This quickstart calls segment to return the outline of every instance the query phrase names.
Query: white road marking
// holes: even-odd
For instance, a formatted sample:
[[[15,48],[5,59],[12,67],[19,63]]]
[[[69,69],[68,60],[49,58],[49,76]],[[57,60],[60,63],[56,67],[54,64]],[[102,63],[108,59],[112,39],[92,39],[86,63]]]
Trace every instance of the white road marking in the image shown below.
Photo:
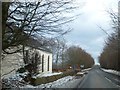
[[[105,77],[108,81],[113,83],[111,80],[106,77]]]
[[[114,85],[115,85],[120,88],[120,86],[114,83],[109,79],[106,77],[105,76],[106,79]]]
[[[120,82],[118,79],[113,79],[116,80],[118,82]]]
[[[119,85],[118,85],[117,86],[119,89],[120,87]]]

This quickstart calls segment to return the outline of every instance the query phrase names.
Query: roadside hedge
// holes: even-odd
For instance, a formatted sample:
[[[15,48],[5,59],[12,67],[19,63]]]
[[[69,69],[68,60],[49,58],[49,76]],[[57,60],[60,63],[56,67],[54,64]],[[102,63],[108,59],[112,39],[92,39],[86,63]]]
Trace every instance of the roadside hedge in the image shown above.
[[[35,86],[38,85],[47,83],[55,81],[66,76],[71,76],[76,75],[76,72],[72,71],[70,72],[65,72],[62,74],[56,75],[45,77],[38,77],[35,79],[36,78],[31,78],[31,84]]]

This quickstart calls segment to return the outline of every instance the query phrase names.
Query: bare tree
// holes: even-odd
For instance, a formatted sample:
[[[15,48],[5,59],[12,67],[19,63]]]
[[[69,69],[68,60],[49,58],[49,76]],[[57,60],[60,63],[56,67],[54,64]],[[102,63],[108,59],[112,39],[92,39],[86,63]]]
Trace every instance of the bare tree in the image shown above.
[[[49,35],[53,35],[57,33],[57,34],[61,34],[61,35],[66,33],[68,31],[61,28],[62,25],[73,20],[73,17],[67,17],[64,15],[62,15],[68,11],[72,10],[75,8],[72,4],[73,0],[42,0],[38,2],[17,2],[7,3],[9,4],[4,3],[8,6],[7,7],[5,10],[6,11],[5,15],[7,15],[2,19],[4,20],[5,18],[5,22],[3,22],[3,26],[4,26],[2,34],[3,35],[2,40],[2,50],[6,52],[7,53],[13,53],[18,51],[10,52],[6,49],[10,49],[10,47],[14,47],[16,46],[25,44],[26,40],[30,37],[34,37],[34,36],[38,35],[41,37],[45,37]],[[4,5],[3,8],[5,7]]]
[[[109,10],[111,11],[108,11],[109,16],[110,14],[111,22],[112,22],[111,25],[113,32],[111,35],[109,35],[105,43],[106,45],[104,47],[103,51],[100,56],[99,59],[100,63],[102,67],[107,68],[113,69],[120,70],[119,68],[120,64],[119,57],[120,59],[119,55],[120,57],[119,53],[120,49],[120,26],[119,22],[120,22],[119,18],[119,14],[115,13],[113,10]]]
[[[69,65],[76,66],[80,65],[78,66],[82,65],[86,66],[84,68],[92,67],[93,64],[94,66],[94,60],[89,53],[88,53],[82,49],[78,46],[72,46],[68,48],[65,53],[67,61],[68,66]]]
[[[57,66],[59,66],[57,65],[64,62],[64,53],[67,48],[67,46],[64,38],[62,37],[60,37],[58,38],[53,39],[54,43],[54,45],[51,45],[51,46],[53,53],[53,63]]]

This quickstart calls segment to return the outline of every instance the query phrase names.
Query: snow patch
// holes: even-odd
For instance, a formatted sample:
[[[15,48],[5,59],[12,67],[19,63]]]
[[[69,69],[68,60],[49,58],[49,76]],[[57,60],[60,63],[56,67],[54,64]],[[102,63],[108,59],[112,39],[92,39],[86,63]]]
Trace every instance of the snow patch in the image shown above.
[[[83,72],[79,72],[76,74],[80,74],[80,75],[85,73]]]
[[[56,72],[52,73],[45,73],[36,75],[36,77],[46,77],[56,75],[62,74],[62,72]],[[34,77],[35,79],[35,76]]]
[[[102,68],[103,71],[114,74],[120,76],[120,71],[118,71],[110,69],[106,69]]]
[[[8,78],[8,79],[12,80],[16,80],[21,81],[23,78],[21,76],[25,77],[29,72],[25,72],[23,73],[18,73]]]
[[[85,69],[81,70],[84,72],[84,71],[88,71],[92,69],[90,68]]]

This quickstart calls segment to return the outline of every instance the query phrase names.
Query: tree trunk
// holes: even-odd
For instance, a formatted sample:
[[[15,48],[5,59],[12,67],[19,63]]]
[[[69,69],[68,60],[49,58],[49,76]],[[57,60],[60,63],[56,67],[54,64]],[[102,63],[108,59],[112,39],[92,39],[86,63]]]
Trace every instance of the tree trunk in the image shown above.
[[[7,18],[8,16],[8,11],[10,4],[10,2],[2,2],[2,38],[4,38],[5,31]]]

